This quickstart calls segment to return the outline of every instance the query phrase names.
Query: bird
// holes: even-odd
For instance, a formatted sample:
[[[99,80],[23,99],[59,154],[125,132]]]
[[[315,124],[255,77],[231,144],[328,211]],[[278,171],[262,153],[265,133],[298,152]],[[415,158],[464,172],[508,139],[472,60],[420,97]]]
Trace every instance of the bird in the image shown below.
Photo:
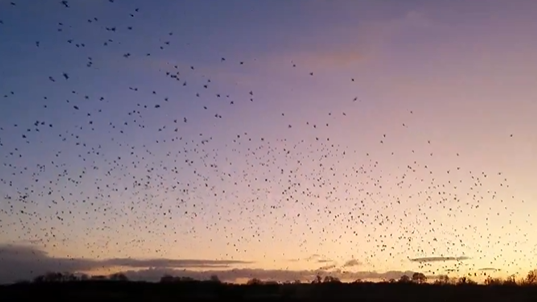
[[[487,130],[487,145],[471,140],[477,121],[454,120],[443,123],[423,113],[434,108],[404,100],[371,101],[368,96],[386,93],[383,87],[364,97],[355,86],[369,87],[354,70],[324,69],[292,52],[270,58],[270,66],[263,66],[266,56],[254,61],[251,47],[235,47],[232,57],[223,50],[240,38],[223,31],[215,37],[198,32],[175,14],[157,14],[158,8],[111,0],[89,4],[77,1],[43,2],[43,24],[22,24],[35,15],[28,5],[10,3],[26,21],[7,19],[1,31],[20,40],[20,52],[5,52],[4,64],[29,76],[23,79],[12,73],[0,84],[3,116],[0,120],[0,236],[16,242],[35,243],[30,247],[0,245],[1,250],[40,268],[74,272],[77,268],[114,273],[118,267],[130,276],[151,276],[162,271],[209,278],[214,269],[227,281],[253,277],[247,274],[269,274],[271,270],[243,269],[227,270],[235,266],[274,263],[275,276],[310,277],[311,272],[356,280],[365,275],[399,279],[408,269],[428,275],[457,274],[475,278],[495,265],[513,269],[532,261],[531,232],[535,215],[526,193],[515,191],[524,175],[514,175],[508,166],[520,166],[520,159],[480,151],[504,148],[507,138],[513,146],[522,146],[525,135],[510,127],[506,132]],[[27,266],[13,267],[0,252],[0,265],[10,275]],[[214,257],[202,264],[174,257]],[[278,270],[297,262],[305,271]],[[384,263],[401,264],[400,272],[391,271]],[[483,164],[489,157],[499,159],[493,164]],[[217,18],[200,12],[200,19]],[[24,25],[29,33],[16,32]]]

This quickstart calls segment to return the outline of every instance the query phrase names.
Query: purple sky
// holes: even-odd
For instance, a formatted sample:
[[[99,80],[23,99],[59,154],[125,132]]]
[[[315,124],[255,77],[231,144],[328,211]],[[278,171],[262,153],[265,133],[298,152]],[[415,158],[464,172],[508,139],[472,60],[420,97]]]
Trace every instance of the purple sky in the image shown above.
[[[88,259],[73,270],[106,269],[125,263],[112,261],[96,264],[89,259],[134,258],[233,260],[254,262],[234,265],[277,277],[282,270],[299,273],[324,267],[330,271],[377,272],[417,270],[440,275],[454,269],[463,274],[493,267],[507,273],[524,273],[536,266],[537,238],[533,235],[536,207],[535,170],[537,166],[537,43],[533,37],[537,29],[537,1],[211,1],[94,1],[70,0],[68,9],[58,1],[0,0],[0,193],[0,244],[10,251],[36,249],[38,257]],[[408,259],[427,257],[467,257],[471,259],[419,263]]]

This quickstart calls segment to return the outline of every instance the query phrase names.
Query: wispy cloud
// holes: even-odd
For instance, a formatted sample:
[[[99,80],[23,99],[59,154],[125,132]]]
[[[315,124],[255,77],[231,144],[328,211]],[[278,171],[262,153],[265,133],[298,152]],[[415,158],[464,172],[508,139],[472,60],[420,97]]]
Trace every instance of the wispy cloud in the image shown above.
[[[342,267],[345,268],[351,267],[358,266],[362,264],[361,262],[355,259],[351,259],[344,263]]]
[[[317,262],[320,263],[326,263],[333,262],[332,260],[326,259],[318,259]]]
[[[326,271],[332,270],[336,268],[337,266],[334,264],[329,264],[331,265],[326,265],[319,268],[319,270]]]
[[[5,245],[0,245],[0,274],[0,283],[8,282],[8,280],[14,281],[13,277],[18,275],[18,279],[25,279],[32,278],[40,274],[51,271],[66,271],[71,272],[90,271],[96,269],[111,267],[123,267],[137,269],[150,268],[175,269],[179,268],[202,269],[221,269],[230,268],[238,265],[253,263],[248,261],[228,260],[211,260],[189,259],[147,259],[117,258],[101,260],[73,258],[57,258],[51,257],[45,252],[31,246]]]
[[[59,258],[51,257],[44,251],[31,246],[9,245],[0,245],[0,283],[10,283],[19,280],[28,280],[50,271],[71,272],[85,272],[97,269],[101,270],[107,268],[122,267],[127,269],[123,271],[130,279],[135,280],[157,281],[165,274],[176,276],[186,276],[201,280],[210,278],[211,275],[217,275],[221,280],[229,282],[237,282],[245,279],[254,278],[265,280],[285,281],[290,280],[312,281],[316,275],[330,275],[344,280],[367,279],[383,279],[398,278],[404,274],[411,275],[410,271],[391,271],[387,272],[365,271],[348,272],[337,269],[335,263],[315,270],[282,270],[278,269],[270,270],[251,268],[240,268],[240,266],[253,263],[248,261],[226,260],[163,259],[144,259],[118,258],[102,260],[73,258]],[[320,255],[312,255],[306,259],[315,260]],[[351,260],[346,263],[359,263]]]
[[[304,260],[308,261],[311,261],[320,257],[320,255],[318,254],[313,254],[311,255]]]
[[[470,257],[464,256],[461,256],[457,257],[424,257],[414,258],[408,259],[412,262],[423,262],[421,263],[428,262],[433,262],[452,261],[461,261],[470,259]]]
[[[324,262],[326,260],[320,260],[318,259],[322,256],[318,254],[313,254],[309,256],[304,258],[299,258],[289,259],[286,261],[295,262],[304,261],[309,262],[316,261],[320,263]]]
[[[98,264],[108,266],[113,266],[134,267],[138,268],[155,267],[178,268],[225,268],[239,264],[247,264],[252,263],[247,261],[225,260],[206,260],[184,259],[143,259],[145,260],[126,258],[117,258],[101,261],[97,261]]]

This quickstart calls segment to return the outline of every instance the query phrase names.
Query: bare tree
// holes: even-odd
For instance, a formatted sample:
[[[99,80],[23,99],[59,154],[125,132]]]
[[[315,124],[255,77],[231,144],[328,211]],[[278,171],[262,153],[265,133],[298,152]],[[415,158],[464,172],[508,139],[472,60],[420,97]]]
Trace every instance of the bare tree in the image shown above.
[[[537,283],[537,269],[529,272],[528,273],[525,279],[525,284],[530,285],[536,285]]]
[[[450,279],[449,276],[445,275],[439,275],[436,279],[435,284],[449,284]]]
[[[319,275],[317,275],[313,281],[310,283],[314,284],[318,284],[322,283],[322,277]]]
[[[515,275],[511,275],[504,280],[503,284],[506,285],[515,285],[517,284],[516,281]]]

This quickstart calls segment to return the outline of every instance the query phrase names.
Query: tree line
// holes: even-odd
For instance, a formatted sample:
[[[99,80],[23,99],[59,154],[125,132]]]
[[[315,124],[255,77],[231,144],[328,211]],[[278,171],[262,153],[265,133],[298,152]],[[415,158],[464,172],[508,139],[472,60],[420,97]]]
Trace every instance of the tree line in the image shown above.
[[[37,276],[31,281],[20,281],[16,283],[38,283],[61,282],[90,281],[119,281],[126,282],[131,280],[123,273],[116,273],[108,275],[98,275],[76,274],[68,272],[50,272]],[[456,278],[451,278],[446,275],[441,275],[434,278],[434,281],[430,282],[424,274],[419,272],[415,272],[410,276],[404,275],[397,279],[382,280],[382,283],[404,283],[425,284],[430,283],[438,285],[478,285],[478,283],[469,277],[464,276]],[[537,285],[537,269],[528,272],[526,276],[517,280],[513,274],[505,279],[495,278],[488,276],[484,281],[484,285]],[[280,282],[268,280],[262,280],[257,278],[253,278],[247,281],[246,285],[302,284],[306,283],[317,284],[330,284],[343,283],[339,278],[328,275],[324,276],[318,275],[310,282],[306,282],[299,280]],[[165,275],[160,278],[160,283],[169,283],[194,282],[199,281],[189,277],[178,277],[170,275]],[[217,275],[213,275],[206,281],[216,283],[223,283]],[[363,280],[357,279],[350,283],[363,283]]]
[[[135,282],[122,273],[108,275],[92,276],[81,274],[51,272],[38,276],[32,280],[8,286],[0,286],[0,301],[28,301],[49,298],[59,301],[184,301],[342,301],[350,300],[361,301],[400,301],[427,302],[436,300],[461,302],[468,301],[537,301],[537,271],[531,271],[523,278],[517,279],[513,276],[503,279],[487,278],[484,283],[479,284],[467,277],[451,278],[443,276],[428,279],[423,273],[415,273],[395,279],[372,282],[358,279],[351,282],[344,282],[336,277],[318,275],[306,281],[300,280],[281,282],[252,278],[245,284],[236,284],[223,282],[215,275],[205,280],[196,280],[190,277],[165,275],[160,278],[159,282]]]

